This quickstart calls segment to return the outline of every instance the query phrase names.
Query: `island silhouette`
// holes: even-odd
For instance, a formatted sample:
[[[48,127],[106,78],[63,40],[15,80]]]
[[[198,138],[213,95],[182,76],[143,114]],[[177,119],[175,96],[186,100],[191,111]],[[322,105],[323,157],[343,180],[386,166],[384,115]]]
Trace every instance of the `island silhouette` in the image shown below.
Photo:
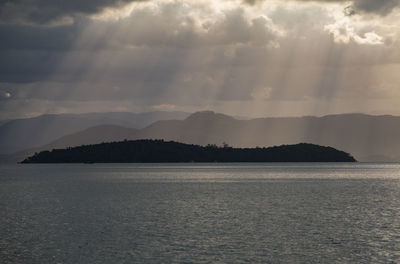
[[[128,140],[90,145],[84,145],[77,147],[71,147],[63,149],[54,149],[51,151],[43,151],[25,159],[20,163],[155,163],[178,162],[355,162],[356,160],[348,153],[329,147],[305,143],[267,147],[245,148],[233,148],[224,143],[222,146],[212,145],[203,146],[169,141],[144,139],[146,140]]]

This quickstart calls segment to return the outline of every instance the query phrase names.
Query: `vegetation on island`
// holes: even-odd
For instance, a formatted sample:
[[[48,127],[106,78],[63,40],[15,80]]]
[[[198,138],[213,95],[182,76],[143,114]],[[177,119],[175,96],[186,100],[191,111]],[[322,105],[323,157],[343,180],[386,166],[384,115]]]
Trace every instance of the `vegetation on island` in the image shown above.
[[[311,144],[303,143],[292,145],[285,145],[263,148],[259,147],[253,148],[233,148],[224,143],[221,147],[214,145],[209,145],[205,146],[186,144],[172,141],[154,140],[136,140],[132,141],[124,140],[126,141],[105,143],[61,149],[54,149],[51,151],[43,151],[23,160],[22,163],[154,163],[177,162],[355,162],[356,160],[349,154],[345,152],[337,150],[331,147],[327,147]]]

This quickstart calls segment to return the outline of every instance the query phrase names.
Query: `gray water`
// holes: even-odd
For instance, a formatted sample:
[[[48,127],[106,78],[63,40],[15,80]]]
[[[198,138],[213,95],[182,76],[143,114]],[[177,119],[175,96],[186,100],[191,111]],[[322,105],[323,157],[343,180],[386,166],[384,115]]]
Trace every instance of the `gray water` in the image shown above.
[[[153,164],[119,165],[115,164],[97,165],[1,165],[0,170],[0,263],[7,263],[355,263],[400,263],[400,164],[286,164]]]

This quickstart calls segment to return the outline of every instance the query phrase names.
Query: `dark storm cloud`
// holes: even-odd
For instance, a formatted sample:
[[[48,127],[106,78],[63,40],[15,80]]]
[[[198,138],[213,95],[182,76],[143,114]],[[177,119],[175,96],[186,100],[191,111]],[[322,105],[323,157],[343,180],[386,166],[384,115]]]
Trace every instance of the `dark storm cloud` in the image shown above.
[[[398,0],[356,0],[358,1],[354,1],[354,6],[355,10],[359,10],[365,12],[372,13],[376,13],[382,15],[386,15],[392,11],[392,10],[400,5],[400,1]]]
[[[119,7],[131,2],[138,1],[143,1],[141,0],[92,0],[88,1],[72,0],[11,0],[0,0],[0,22],[5,23],[23,23],[42,24],[55,23],[63,19],[71,19],[78,15],[89,15],[101,12],[104,8],[113,7]]]
[[[2,36],[0,43],[0,50],[67,50],[71,48],[71,44],[79,34],[83,26],[83,23],[76,23],[72,25],[53,27],[44,27],[20,25],[10,25],[0,24],[0,36]]]
[[[352,15],[358,13],[368,13],[380,15],[384,16],[392,12],[394,8],[399,7],[400,5],[400,0],[353,0],[351,5],[345,8],[346,14]],[[348,0],[296,0],[294,1],[309,2],[329,2],[348,3]],[[269,0],[244,0],[245,3],[252,5]]]

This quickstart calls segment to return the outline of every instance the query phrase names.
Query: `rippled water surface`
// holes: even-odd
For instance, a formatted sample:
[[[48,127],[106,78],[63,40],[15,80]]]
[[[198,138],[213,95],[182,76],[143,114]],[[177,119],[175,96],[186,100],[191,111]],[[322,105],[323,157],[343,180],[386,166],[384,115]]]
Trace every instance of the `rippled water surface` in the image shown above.
[[[247,263],[400,263],[400,164],[286,164],[178,164],[96,165],[0,165],[0,263]]]

